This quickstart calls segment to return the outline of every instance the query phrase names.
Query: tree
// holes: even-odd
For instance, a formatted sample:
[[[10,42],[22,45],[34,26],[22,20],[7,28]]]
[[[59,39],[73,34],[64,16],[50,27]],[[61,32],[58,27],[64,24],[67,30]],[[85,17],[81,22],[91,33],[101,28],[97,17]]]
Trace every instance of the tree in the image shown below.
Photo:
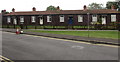
[[[118,3],[118,11],[120,11],[120,0]]]
[[[47,7],[46,11],[47,9],[47,11],[50,10],[57,10],[57,8],[56,7],[51,5],[52,6]]]
[[[114,9],[118,9],[119,7],[118,6],[118,2],[109,2],[111,1],[107,2],[106,7],[108,9],[112,9],[111,7],[113,4],[114,8]]]
[[[108,9],[112,9],[111,6],[114,5],[114,9],[117,9],[118,7],[117,2],[107,2],[106,7]]]
[[[103,4],[93,3],[92,3],[88,5],[88,9],[92,9],[90,10],[97,9],[104,9]]]

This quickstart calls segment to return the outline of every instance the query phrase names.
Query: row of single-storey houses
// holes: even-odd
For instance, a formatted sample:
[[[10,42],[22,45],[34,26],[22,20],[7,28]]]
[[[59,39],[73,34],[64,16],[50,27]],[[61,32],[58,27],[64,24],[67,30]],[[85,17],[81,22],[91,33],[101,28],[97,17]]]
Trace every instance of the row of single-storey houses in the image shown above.
[[[5,11],[6,10],[2,11],[3,15],[3,17],[2,24],[5,25],[9,25],[7,24],[12,25],[37,25],[44,26],[42,25],[47,26],[77,26],[86,25],[87,27],[88,23],[91,24],[98,24],[96,23],[100,24],[101,23],[103,25],[110,25],[112,23],[116,22],[120,22],[120,11],[115,10],[114,8],[110,9],[102,9],[88,10],[86,6],[85,7],[84,5],[83,10],[61,10],[59,9],[61,8],[57,7],[58,10],[41,11],[36,11],[36,8],[34,7],[33,6],[32,11],[27,11],[15,12],[15,10],[13,7],[12,12],[5,14],[4,15]]]

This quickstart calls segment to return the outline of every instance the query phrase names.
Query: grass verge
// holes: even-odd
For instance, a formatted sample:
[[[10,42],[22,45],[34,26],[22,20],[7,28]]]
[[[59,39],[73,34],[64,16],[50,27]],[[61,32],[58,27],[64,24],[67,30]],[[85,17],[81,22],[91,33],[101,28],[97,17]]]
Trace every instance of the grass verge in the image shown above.
[[[107,38],[114,39],[118,39],[118,31],[89,31],[89,35],[90,37],[103,38]],[[88,31],[53,31],[39,30],[25,30],[27,31],[38,32],[42,33],[46,33],[59,34],[69,35],[78,36],[82,36],[87,37],[88,35]]]

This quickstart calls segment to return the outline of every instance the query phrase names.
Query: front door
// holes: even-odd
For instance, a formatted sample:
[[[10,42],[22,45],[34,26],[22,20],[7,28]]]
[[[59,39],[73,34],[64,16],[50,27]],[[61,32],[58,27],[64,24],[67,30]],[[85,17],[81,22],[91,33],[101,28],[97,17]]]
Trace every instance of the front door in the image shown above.
[[[73,17],[69,17],[68,24],[71,25],[73,24]]]
[[[42,24],[43,26],[43,17],[41,16],[39,21],[41,26]]]
[[[106,24],[106,17],[102,17],[102,24]]]

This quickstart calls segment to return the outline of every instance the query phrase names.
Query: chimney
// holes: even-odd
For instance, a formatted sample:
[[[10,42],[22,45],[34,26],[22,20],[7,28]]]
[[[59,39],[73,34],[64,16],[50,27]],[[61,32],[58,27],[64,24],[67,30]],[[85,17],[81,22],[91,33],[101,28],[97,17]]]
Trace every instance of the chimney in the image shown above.
[[[83,7],[84,11],[87,10],[87,6],[85,4]]]
[[[34,11],[36,11],[36,8],[34,7],[31,9]]]
[[[57,10],[60,10],[60,8],[61,7],[57,6]]]
[[[12,12],[15,12],[15,9],[13,7]]]
[[[112,10],[115,10],[115,6],[113,4],[111,7]]]
[[[6,12],[5,8],[3,11],[4,12]]]
[[[6,13],[6,10],[2,10],[1,13],[4,14]]]

